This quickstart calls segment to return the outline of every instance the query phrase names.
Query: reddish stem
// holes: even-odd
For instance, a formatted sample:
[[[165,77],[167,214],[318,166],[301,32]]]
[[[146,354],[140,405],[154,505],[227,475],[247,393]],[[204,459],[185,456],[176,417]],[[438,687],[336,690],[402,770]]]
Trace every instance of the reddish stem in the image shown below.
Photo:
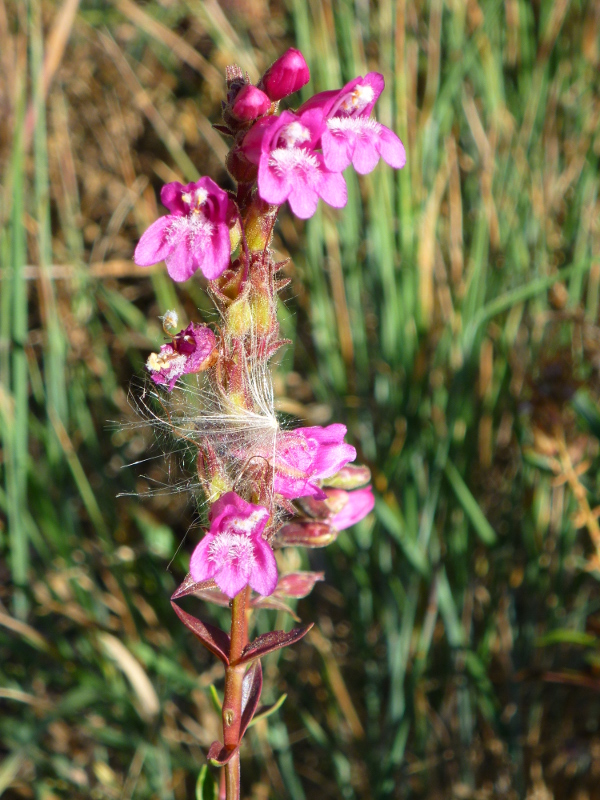
[[[249,588],[245,587],[233,600],[231,628],[230,665],[226,667],[224,699],[223,704],[223,730],[225,747],[230,750],[236,749],[240,742],[240,727],[242,711],[242,684],[246,665],[237,663],[241,657],[248,638],[248,631],[246,609]],[[239,752],[225,765],[226,800],[240,800],[240,773]]]

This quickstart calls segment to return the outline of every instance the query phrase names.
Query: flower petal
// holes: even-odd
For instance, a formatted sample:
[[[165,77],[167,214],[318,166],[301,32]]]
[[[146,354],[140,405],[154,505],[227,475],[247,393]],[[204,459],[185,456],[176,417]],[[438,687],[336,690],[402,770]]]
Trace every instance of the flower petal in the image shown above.
[[[215,581],[220,589],[228,596],[232,598],[236,596],[248,583],[249,572],[248,565],[236,561],[224,564],[214,576]]]
[[[187,280],[194,274],[198,267],[198,263],[192,252],[190,247],[189,236],[186,234],[182,234],[169,255],[165,260],[168,273],[173,280],[180,282]]]
[[[280,173],[274,168],[269,165],[269,156],[268,154],[261,157],[258,173],[258,186],[260,197],[267,202],[274,205],[280,205],[287,200],[292,188],[288,177]]]
[[[363,175],[372,172],[378,164],[380,157],[377,147],[377,140],[374,135],[364,134],[356,137],[352,159],[352,163],[357,172]]]
[[[328,130],[322,134],[322,147],[325,166],[330,170],[335,173],[341,172],[348,167],[351,161],[353,142],[351,137],[347,133],[337,132],[334,133]]]
[[[332,172],[323,172],[319,189],[319,193],[323,200],[334,208],[343,208],[347,202],[347,188],[345,180],[340,173]]]
[[[194,183],[184,186],[179,182],[175,181],[165,185],[162,188],[160,194],[162,204],[174,215],[180,216],[187,213],[188,207],[182,199],[182,194],[194,187]]]
[[[261,537],[258,536],[254,538],[254,546],[255,563],[250,576],[249,583],[252,589],[262,596],[268,596],[273,593],[276,587],[278,578],[277,566],[274,554],[268,543]]]
[[[190,561],[190,573],[195,582],[201,582],[213,578],[218,568],[216,564],[208,558],[210,545],[215,537],[212,533],[207,533],[201,541],[195,548]]]
[[[210,245],[202,253],[197,255],[197,260],[201,270],[205,277],[209,280],[213,280],[217,278],[228,268],[230,263],[231,245],[228,227],[222,223],[216,226],[211,238]]]
[[[174,218],[171,216],[163,216],[154,222],[143,234],[135,249],[134,258],[135,263],[139,266],[149,266],[157,263],[167,258],[173,249],[173,244],[169,239],[169,230]]]
[[[307,219],[313,216],[317,209],[319,197],[318,193],[310,186],[306,183],[302,184],[299,180],[292,184],[291,190],[287,199],[291,209],[294,214],[301,219]]]
[[[404,146],[398,136],[392,131],[381,124],[381,130],[379,136],[379,151],[381,156],[388,165],[394,168],[400,169],[406,164],[406,155]]]

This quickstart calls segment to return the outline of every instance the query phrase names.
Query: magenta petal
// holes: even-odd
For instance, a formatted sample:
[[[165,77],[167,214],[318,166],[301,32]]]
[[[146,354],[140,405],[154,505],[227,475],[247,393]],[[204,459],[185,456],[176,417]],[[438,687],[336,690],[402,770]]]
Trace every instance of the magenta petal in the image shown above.
[[[382,74],[375,72],[370,72],[363,78],[362,83],[364,85],[368,85],[373,89],[374,95],[372,102],[363,110],[362,115],[365,116],[370,116],[372,110],[383,90],[385,86],[384,78]]]
[[[292,189],[289,195],[288,200],[291,209],[295,215],[301,219],[307,219],[313,216],[317,209],[319,196],[316,191],[306,184],[302,184],[299,180],[292,184]]]
[[[165,260],[168,273],[173,280],[180,282],[189,279],[198,268],[198,264],[191,251],[188,236],[183,234],[169,255]]]
[[[357,136],[352,157],[352,163],[357,172],[363,175],[372,172],[378,164],[380,156],[372,136],[365,133],[361,136]]]
[[[356,456],[356,451],[354,447],[346,443],[342,443],[337,445],[331,445],[320,449],[315,460],[314,474],[320,478],[324,478],[332,476],[347,463],[355,460]]]
[[[398,136],[393,131],[382,125],[379,136],[379,151],[381,156],[388,165],[397,169],[403,168],[406,162],[406,155],[404,146]]]
[[[280,205],[287,200],[291,190],[291,185],[289,179],[285,176],[278,174],[277,170],[268,165],[268,156],[261,158],[258,173],[258,186],[260,197],[267,202],[274,205]]]
[[[322,145],[324,161],[327,168],[333,172],[341,172],[348,167],[351,162],[351,142],[347,134],[337,132],[335,133],[328,130],[322,134]]]
[[[251,573],[249,582],[252,589],[262,596],[268,596],[273,593],[276,587],[278,578],[277,566],[274,554],[268,543],[260,537],[255,537],[254,544],[255,565]]]
[[[211,542],[215,537],[208,532],[196,547],[191,557],[190,564],[190,573],[195,582],[201,582],[214,577],[217,567],[214,562],[208,559],[208,552]]]
[[[169,241],[169,230],[174,218],[171,216],[164,216],[155,221],[145,232],[142,236],[135,250],[134,257],[135,263],[139,266],[149,266],[157,263],[167,258],[169,254],[173,249],[173,243]]]
[[[248,565],[236,563],[229,563],[222,566],[220,570],[213,576],[217,585],[225,594],[231,598],[235,597],[248,583]]]
[[[345,206],[347,202],[347,187],[343,177],[340,173],[330,172],[323,173],[320,188],[320,195],[325,202],[335,208],[341,208]]]
[[[213,280],[219,277],[228,267],[230,262],[231,246],[228,228],[226,225],[218,225],[211,238],[212,248],[208,248],[202,254],[202,260],[198,259],[201,271],[207,279]]]
[[[369,486],[348,493],[348,501],[342,509],[329,520],[330,523],[336,530],[341,531],[355,524],[364,518],[373,509],[375,502],[371,487]]]
[[[306,111],[314,108],[318,108],[324,110],[331,104],[331,101],[339,95],[340,90],[328,90],[312,96],[311,98],[301,105],[297,112],[298,116]]]
[[[179,182],[175,181],[165,185],[162,188],[160,194],[162,204],[173,214],[178,216],[186,214],[188,210],[188,205],[182,200],[182,194],[195,188],[195,184],[191,183],[184,186]]]

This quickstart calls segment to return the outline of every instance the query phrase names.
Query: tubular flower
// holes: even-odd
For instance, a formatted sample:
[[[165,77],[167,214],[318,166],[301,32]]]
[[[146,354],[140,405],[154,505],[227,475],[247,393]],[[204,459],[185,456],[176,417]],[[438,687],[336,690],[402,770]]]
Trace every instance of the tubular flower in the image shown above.
[[[242,151],[250,162],[258,165],[258,190],[261,198],[271,205],[282,205],[287,199],[294,214],[303,219],[311,217],[316,211],[319,197],[333,207],[340,208],[347,203],[347,190],[345,182],[339,171],[332,171],[326,166],[323,155],[314,149],[327,130],[322,111],[317,108],[298,115],[286,110],[278,117],[265,119],[263,123],[255,125],[246,136],[242,145]]]
[[[367,174],[375,168],[381,156],[388,165],[397,168],[402,168],[406,161],[404,146],[396,134],[370,116],[372,110],[384,87],[384,80],[382,74],[371,72],[364,77],[358,77],[339,90],[320,93],[311,98],[299,109],[299,113],[314,109],[322,110],[326,119],[327,128],[322,137],[321,144],[325,163],[328,168],[334,171],[342,171],[351,163],[359,174]]]
[[[276,439],[274,465],[274,491],[288,499],[293,499],[310,496],[325,500],[327,496],[318,484],[319,481],[335,474],[347,463],[356,459],[356,449],[343,441],[347,430],[344,425],[336,423],[325,427],[316,426],[281,432]]]
[[[167,385],[170,392],[180,376],[185,374],[203,371],[213,363],[213,355],[217,342],[216,337],[212,330],[206,326],[194,323],[190,323],[186,328],[174,336],[170,344],[162,345],[159,353],[152,353],[147,360],[146,365],[154,382],[159,385]]]
[[[245,501],[231,490],[220,497],[211,507],[209,514],[210,529],[194,550],[190,563],[190,572],[195,582],[214,579],[218,587],[229,597],[234,598],[247,584],[263,597],[272,594],[277,584],[277,566],[272,549],[261,536],[270,514],[266,508]]]
[[[161,201],[171,213],[155,221],[142,236],[135,250],[134,261],[139,266],[148,266],[165,260],[169,275],[176,281],[185,281],[199,269],[207,279],[212,280],[220,276],[229,266],[231,248],[229,233],[230,222],[234,214],[233,204],[226,193],[210,177],[204,177],[197,181],[186,185],[175,182],[165,185],[161,191]]]

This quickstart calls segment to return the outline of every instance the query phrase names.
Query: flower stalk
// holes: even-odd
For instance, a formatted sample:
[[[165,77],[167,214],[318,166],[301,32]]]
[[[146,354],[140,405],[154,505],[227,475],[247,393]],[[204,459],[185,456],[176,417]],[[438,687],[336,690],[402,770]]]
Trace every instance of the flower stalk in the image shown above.
[[[398,137],[370,116],[384,83],[378,72],[354,80],[338,91],[317,95],[300,109],[279,111],[279,102],[306,84],[311,76],[301,52],[291,48],[266,71],[256,87],[251,85],[238,67],[227,68],[227,100],[223,104],[223,123],[214,127],[232,140],[227,165],[238,191],[228,193],[207,177],[186,185],[176,182],[163,187],[161,198],[168,211],[144,233],[135,251],[136,264],[147,266],[164,260],[171,278],[181,282],[201,271],[221,319],[217,327],[193,322],[177,333],[175,312],[166,312],[164,328],[169,340],[146,364],[166,413],[165,428],[197,449],[197,476],[208,507],[208,529],[191,556],[189,574],[172,598],[173,608],[183,624],[224,664],[223,740],[212,743],[207,759],[225,769],[220,792],[228,800],[240,800],[240,749],[245,731],[257,710],[262,687],[261,657],[300,640],[312,625],[285,631],[272,631],[249,642],[250,612],[264,606],[296,614],[285,600],[307,596],[322,573],[300,572],[279,576],[275,551],[284,546],[323,547],[336,539],[338,532],[360,521],[373,509],[369,468],[349,465],[356,457],[356,449],[345,441],[346,429],[343,424],[282,429],[274,409],[270,359],[287,342],[279,338],[277,295],[290,281],[279,274],[287,262],[277,262],[271,247],[274,227],[281,205],[287,202],[297,218],[311,218],[321,200],[338,209],[346,204],[347,192],[342,170],[351,163],[360,174],[371,171],[381,158],[396,169],[404,165],[404,149]],[[188,595],[231,608],[230,634],[180,609],[178,601]],[[185,375],[197,382],[188,399],[179,380]]]

